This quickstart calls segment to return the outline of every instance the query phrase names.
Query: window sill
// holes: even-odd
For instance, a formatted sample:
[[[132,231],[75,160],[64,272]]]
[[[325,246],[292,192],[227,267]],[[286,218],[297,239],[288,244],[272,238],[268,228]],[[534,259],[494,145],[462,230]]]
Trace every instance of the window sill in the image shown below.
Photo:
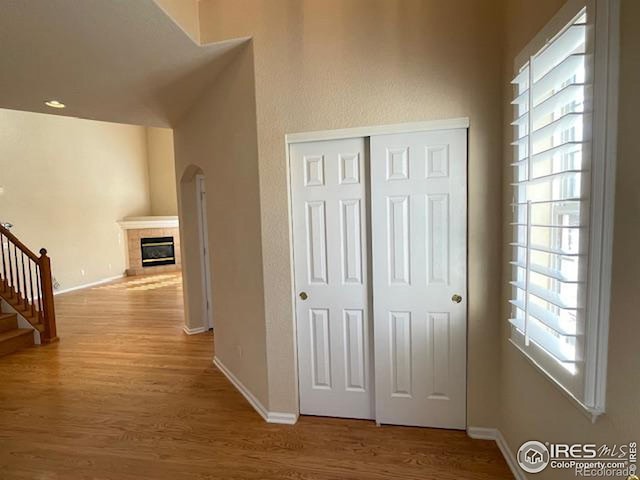
[[[561,384],[530,355],[518,345],[510,338],[509,343],[524,356],[524,357],[536,370],[562,393],[571,403],[575,407],[594,424],[596,423],[597,419],[605,413],[605,410],[595,409],[586,405]]]

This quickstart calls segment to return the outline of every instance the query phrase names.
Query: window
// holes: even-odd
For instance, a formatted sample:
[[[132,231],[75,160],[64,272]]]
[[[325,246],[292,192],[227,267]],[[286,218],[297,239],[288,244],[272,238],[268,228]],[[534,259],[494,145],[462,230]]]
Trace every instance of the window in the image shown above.
[[[517,58],[514,84],[514,138],[512,223],[513,227],[510,315],[511,342],[573,399],[594,416],[604,412],[606,377],[606,349],[607,345],[613,193],[613,171],[615,155],[615,96],[613,90],[616,72],[612,19],[617,19],[617,2],[571,0]]]

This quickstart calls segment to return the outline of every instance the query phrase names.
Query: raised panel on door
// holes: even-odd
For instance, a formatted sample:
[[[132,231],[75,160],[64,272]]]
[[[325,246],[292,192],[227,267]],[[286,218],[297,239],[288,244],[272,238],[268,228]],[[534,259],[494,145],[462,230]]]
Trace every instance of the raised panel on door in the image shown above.
[[[430,285],[448,285],[449,281],[449,269],[450,265],[449,250],[449,194],[428,194],[426,197],[426,255],[427,283]]]
[[[398,285],[410,285],[410,266],[409,211],[409,197],[405,195],[400,196],[389,196],[386,198],[387,208],[387,235],[388,239],[386,256],[388,264],[389,284]],[[382,260],[377,255],[375,260]]]
[[[341,248],[342,270],[342,280],[344,284],[349,284],[362,285],[363,281],[362,272],[362,243],[363,241],[361,228],[362,224],[361,216],[362,204],[361,199],[350,199],[346,200],[340,200],[341,230]]]
[[[466,129],[377,136],[371,138],[371,182],[373,301],[375,340],[376,418],[381,423],[464,429],[466,424],[466,302],[456,303],[451,300],[454,293],[466,300]]]
[[[349,309],[344,311],[344,335],[345,341],[344,345],[345,365],[346,386],[347,390],[364,392],[367,387],[367,382],[365,379],[366,371],[365,364],[367,363],[366,354],[368,349],[366,344],[367,340],[365,336],[368,330],[365,324],[365,318],[363,310],[357,310]]]
[[[309,284],[326,284],[328,276],[327,273],[326,222],[324,201],[312,201],[306,203],[306,221],[307,255],[308,263],[307,267]]]
[[[361,139],[303,143],[290,145],[290,161],[292,201],[296,311],[300,405],[301,414],[356,418],[373,418],[372,348],[367,237],[367,179],[365,141]],[[306,299],[299,297],[304,292]]]
[[[311,335],[310,342],[312,368],[311,370],[312,380],[311,384],[314,389],[331,389],[331,367],[330,348],[329,309],[309,309],[309,319],[310,323],[309,327]]]
[[[391,381],[390,395],[393,397],[402,397],[411,398],[412,394],[412,364],[411,353],[412,349],[411,326],[411,312],[389,312],[389,344],[390,348],[389,363],[388,367],[390,371]]]

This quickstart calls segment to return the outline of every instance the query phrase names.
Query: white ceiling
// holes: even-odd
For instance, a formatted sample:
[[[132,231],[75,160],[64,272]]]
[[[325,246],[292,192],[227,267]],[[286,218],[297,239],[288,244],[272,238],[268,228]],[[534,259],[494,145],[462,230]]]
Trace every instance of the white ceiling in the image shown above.
[[[191,105],[224,65],[227,55],[240,41],[198,46],[151,0],[2,0],[0,7],[0,108],[14,109],[149,126],[170,126]],[[63,111],[45,107],[43,101],[56,98],[68,106]]]

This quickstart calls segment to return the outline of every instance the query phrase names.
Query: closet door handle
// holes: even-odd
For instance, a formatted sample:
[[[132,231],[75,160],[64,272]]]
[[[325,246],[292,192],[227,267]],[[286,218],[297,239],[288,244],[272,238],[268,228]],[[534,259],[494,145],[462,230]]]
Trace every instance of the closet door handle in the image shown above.
[[[451,299],[453,303],[461,303],[463,299],[461,298],[463,297],[458,294],[454,294]]]
[[[300,292],[299,295],[300,299],[305,300],[307,300],[308,296],[306,292],[302,291],[304,292]]]

